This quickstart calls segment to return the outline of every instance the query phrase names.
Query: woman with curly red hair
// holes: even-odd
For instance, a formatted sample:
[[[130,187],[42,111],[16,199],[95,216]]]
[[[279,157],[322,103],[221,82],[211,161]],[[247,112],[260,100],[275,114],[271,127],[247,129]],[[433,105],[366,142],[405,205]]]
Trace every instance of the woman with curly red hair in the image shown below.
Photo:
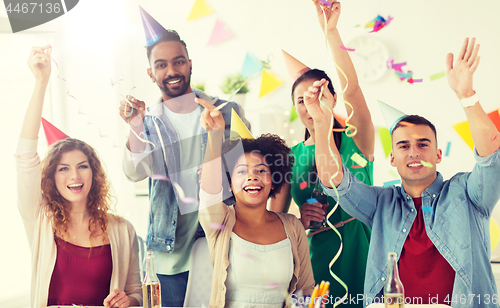
[[[94,149],[82,141],[70,138],[58,141],[51,145],[45,159],[41,163],[37,152],[38,134],[40,127],[44,96],[50,75],[51,46],[31,48],[28,65],[36,79],[35,88],[24,119],[16,155],[18,178],[18,204],[32,253],[31,307],[43,307],[51,305],[74,305],[117,307],[137,306],[142,303],[137,237],[133,226],[126,220],[108,212],[111,203],[110,186],[100,161]]]

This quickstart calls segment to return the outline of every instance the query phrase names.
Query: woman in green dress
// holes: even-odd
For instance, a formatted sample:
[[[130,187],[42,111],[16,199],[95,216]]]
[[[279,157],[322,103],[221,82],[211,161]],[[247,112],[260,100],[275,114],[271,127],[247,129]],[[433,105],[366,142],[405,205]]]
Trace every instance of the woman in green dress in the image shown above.
[[[373,184],[374,129],[370,113],[359,85],[355,70],[347,51],[338,46],[344,46],[337,29],[337,23],[340,13],[340,3],[334,2],[331,7],[315,3],[321,28],[327,27],[327,38],[334,60],[343,72],[337,70],[342,90],[348,82],[348,86],[343,95],[344,99],[352,105],[354,113],[349,123],[356,127],[356,135],[349,137],[343,132],[338,132],[338,128],[344,128],[336,119],[332,135],[340,152],[343,164],[360,180],[369,185]],[[287,212],[292,197],[300,209],[301,219],[305,229],[310,229],[310,221],[324,221],[325,213],[319,203],[307,203],[317,182],[315,158],[315,136],[313,122],[303,102],[303,94],[315,81],[326,79],[324,95],[333,96],[333,108],[337,98],[330,79],[325,72],[315,69],[311,70],[293,58],[294,64],[288,66],[291,74],[295,80],[292,87],[292,97],[295,109],[306,130],[305,141],[291,148],[295,159],[291,184],[282,189],[280,194],[271,200],[271,210],[279,212]],[[340,205],[329,220],[342,236],[343,250],[331,269],[348,287],[348,297],[340,307],[363,307],[362,297],[370,234],[370,229],[359,221],[354,219],[342,210]],[[326,307],[332,307],[334,302],[340,299],[347,292],[329,273],[329,263],[340,248],[340,240],[338,235],[329,227],[309,231],[310,255],[316,284],[324,280],[330,282],[330,297]],[[366,159],[366,166],[361,167],[350,158],[356,153]],[[328,213],[336,203],[334,199],[328,197]],[[346,104],[347,114],[351,113],[351,108]],[[287,53],[284,57],[291,57]]]

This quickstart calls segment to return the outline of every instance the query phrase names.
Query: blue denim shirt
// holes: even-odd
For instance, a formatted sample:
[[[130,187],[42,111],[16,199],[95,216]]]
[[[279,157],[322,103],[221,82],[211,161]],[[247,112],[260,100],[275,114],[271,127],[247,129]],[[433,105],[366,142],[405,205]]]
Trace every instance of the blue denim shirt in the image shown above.
[[[146,244],[148,248],[167,253],[171,253],[174,249],[178,210],[177,193],[172,184],[166,177],[176,182],[175,174],[180,172],[180,158],[182,154],[179,147],[182,141],[178,139],[178,135],[175,128],[163,111],[163,105],[160,98],[160,103],[148,108],[144,121],[144,138],[153,143],[152,152],[136,165],[130,158],[130,152],[125,146],[125,157],[123,161],[123,169],[128,179],[135,182],[142,180],[149,176],[149,189],[150,209]],[[226,124],[225,129],[225,139],[230,137],[231,109],[235,110],[249,129],[250,125],[244,116],[243,107],[233,102],[229,102],[221,111]],[[216,97],[212,97],[199,90],[192,88],[195,95],[217,106],[225,102]],[[207,140],[207,133],[202,127],[202,141],[200,145],[200,151],[205,152]],[[203,231],[200,225],[198,237]],[[192,183],[197,186],[200,183]],[[202,112],[204,108],[200,105]]]
[[[445,181],[439,171],[435,180],[422,194],[422,211],[427,235],[440,253],[449,263],[456,272],[453,288],[453,293],[449,304],[454,307],[499,307],[497,289],[490,262],[490,216],[500,196],[500,149],[486,157],[479,157],[475,151],[476,164],[472,172],[458,173],[449,180]],[[417,215],[412,198],[405,192],[403,187],[380,187],[366,186],[355,177],[343,166],[344,177],[337,189],[340,196],[339,205],[348,213],[372,228],[371,241],[368,256],[364,292],[364,305],[370,304],[375,298],[381,296],[387,274],[387,252],[396,252],[399,257],[408,234]],[[330,196],[335,197],[334,189],[324,188]]]

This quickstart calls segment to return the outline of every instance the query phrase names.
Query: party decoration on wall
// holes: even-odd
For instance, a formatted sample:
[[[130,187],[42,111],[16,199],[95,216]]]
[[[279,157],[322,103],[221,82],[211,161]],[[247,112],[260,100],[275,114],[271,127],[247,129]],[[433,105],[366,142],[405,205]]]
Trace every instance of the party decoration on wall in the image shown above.
[[[155,19],[140,6],[139,5],[139,9],[144,29],[146,38],[146,47],[152,46],[155,42],[159,40],[159,39],[166,30],[162,25],[158,23]]]
[[[470,127],[468,121],[464,121],[453,126],[453,127],[456,131],[458,133],[471,149],[473,149],[474,145],[474,144],[470,131]],[[499,132],[500,132],[500,109],[488,113],[488,115],[490,119],[494,124]],[[492,139],[492,142],[495,138],[496,140],[496,134]]]
[[[389,129],[389,133],[392,133],[393,130],[396,125],[400,122],[402,118],[406,117],[407,115],[399,110],[379,100],[377,100],[381,112],[385,120],[386,124]]]
[[[372,21],[368,22],[365,26],[365,28],[372,28],[372,31],[371,29],[370,33],[379,31],[390,24],[394,17],[388,16],[387,20],[381,16],[379,15],[373,19]]]
[[[248,78],[259,72],[263,70],[263,67],[260,60],[259,60],[255,57],[251,55],[247,52],[241,72],[241,75],[246,78]]]
[[[213,10],[208,3],[204,0],[196,0],[189,15],[187,19],[188,21],[197,19],[211,14],[214,12]]]
[[[219,19],[217,19],[213,30],[211,36],[207,45],[214,45],[225,41],[233,37],[234,35],[232,31]]]
[[[392,144],[391,135],[388,128],[383,127],[378,127],[377,130],[378,133],[382,144],[385,156],[387,158],[392,150]]]
[[[235,111],[236,110],[232,109],[231,114],[231,131],[235,132],[239,134],[240,138],[250,139],[254,139],[254,138],[250,132],[241,119]]]
[[[298,118],[298,114],[297,114],[294,106],[292,104],[291,108],[290,117],[290,122],[292,122],[296,119]]]
[[[262,78],[261,87],[260,91],[259,98],[270,92],[274,90],[278,87],[283,84],[283,80],[278,76],[270,71],[269,71],[265,69],[262,72]]]
[[[42,116],[41,120],[44,131],[48,145],[49,146],[53,144],[54,142],[68,138],[70,137],[64,133],[44,118]]]

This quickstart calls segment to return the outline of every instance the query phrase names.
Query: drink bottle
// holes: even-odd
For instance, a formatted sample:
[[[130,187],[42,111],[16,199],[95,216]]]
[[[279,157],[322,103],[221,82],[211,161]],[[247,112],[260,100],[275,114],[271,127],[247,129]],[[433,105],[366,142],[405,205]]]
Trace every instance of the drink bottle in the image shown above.
[[[388,273],[386,281],[384,288],[384,300],[386,308],[404,308],[405,299],[404,296],[404,288],[402,283],[399,277],[397,262],[397,254],[393,252],[388,252]]]
[[[154,252],[152,251],[147,251],[146,260],[146,270],[142,286],[143,298],[143,308],[161,308],[161,292],[160,283],[155,271]]]

